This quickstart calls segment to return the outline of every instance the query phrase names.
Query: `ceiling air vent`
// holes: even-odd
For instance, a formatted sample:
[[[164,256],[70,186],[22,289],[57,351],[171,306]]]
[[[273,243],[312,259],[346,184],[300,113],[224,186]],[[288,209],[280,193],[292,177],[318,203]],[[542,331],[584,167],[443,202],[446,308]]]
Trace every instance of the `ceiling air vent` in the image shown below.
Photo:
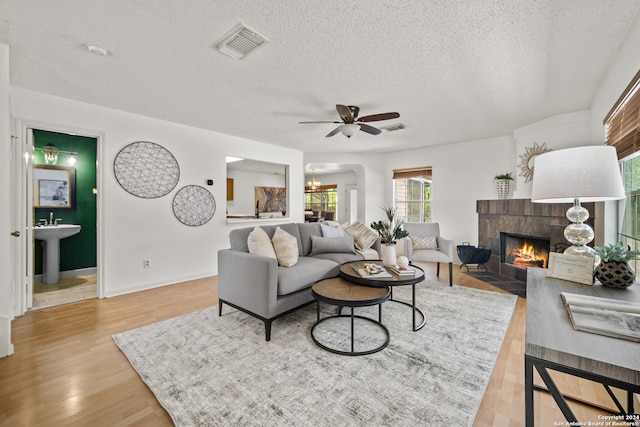
[[[268,40],[263,36],[251,29],[241,24],[239,24],[230,32],[217,44],[219,51],[236,59],[240,59],[249,54]]]
[[[397,123],[399,124],[394,124],[382,127],[380,127],[380,129],[388,131],[395,131],[405,129],[405,125],[401,123]]]

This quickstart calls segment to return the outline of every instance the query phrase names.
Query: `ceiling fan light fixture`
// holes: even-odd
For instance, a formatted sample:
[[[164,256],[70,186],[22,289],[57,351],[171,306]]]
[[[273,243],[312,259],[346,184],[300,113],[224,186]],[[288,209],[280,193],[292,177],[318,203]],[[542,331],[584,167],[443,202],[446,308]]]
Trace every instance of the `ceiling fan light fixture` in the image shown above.
[[[355,134],[359,129],[360,131],[360,125],[356,124],[345,124],[339,127],[341,133],[342,133],[349,138]]]

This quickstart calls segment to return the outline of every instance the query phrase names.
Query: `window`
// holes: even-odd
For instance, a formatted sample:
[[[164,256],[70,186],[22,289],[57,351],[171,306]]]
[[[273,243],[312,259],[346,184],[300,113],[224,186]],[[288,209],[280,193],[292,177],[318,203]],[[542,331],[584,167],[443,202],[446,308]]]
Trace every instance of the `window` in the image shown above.
[[[605,129],[605,144],[615,146],[619,159],[625,158],[640,150],[640,71],[639,71],[608,114],[604,121]]]
[[[431,167],[424,167],[420,168],[402,169],[393,171],[394,188],[394,203],[397,210],[397,216],[407,222],[422,222],[427,223],[431,222],[431,205],[432,175]]]
[[[626,196],[624,213],[622,226],[620,232],[620,240],[624,246],[629,246],[633,250],[640,250],[640,70],[618,100],[605,119],[606,144],[614,146],[623,167],[623,179]],[[631,267],[637,270],[639,261],[630,261]]]
[[[334,220],[337,221],[337,185],[322,185],[315,190],[305,186],[305,211],[324,212],[334,212]]]
[[[628,245],[633,250],[640,250],[640,155],[637,155],[623,161],[623,179],[626,197],[625,209],[623,219],[623,223],[620,235],[620,240],[626,248]],[[637,271],[637,268],[640,263],[637,261],[628,262],[632,268]]]

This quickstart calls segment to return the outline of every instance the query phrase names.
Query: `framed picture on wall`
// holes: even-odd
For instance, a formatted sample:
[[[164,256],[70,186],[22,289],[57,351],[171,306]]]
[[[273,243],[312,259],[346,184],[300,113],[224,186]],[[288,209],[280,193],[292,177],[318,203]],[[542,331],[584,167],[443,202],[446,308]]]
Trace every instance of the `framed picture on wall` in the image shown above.
[[[39,208],[73,208],[75,205],[75,168],[71,167],[35,165],[33,181],[34,183],[34,207]]]

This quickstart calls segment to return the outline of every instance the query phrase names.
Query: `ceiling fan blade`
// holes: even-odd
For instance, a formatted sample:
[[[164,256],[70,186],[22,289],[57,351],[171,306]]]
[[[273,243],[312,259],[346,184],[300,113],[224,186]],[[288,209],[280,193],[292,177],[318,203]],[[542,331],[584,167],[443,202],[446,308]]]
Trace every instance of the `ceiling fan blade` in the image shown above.
[[[395,112],[390,112],[388,113],[384,113],[365,116],[358,119],[358,122],[368,122],[386,120],[398,118],[400,117],[399,113]]]
[[[341,123],[343,122],[333,121],[302,121],[297,123],[302,124],[307,124],[324,123]]]
[[[340,131],[340,126],[339,126],[328,134],[327,133],[326,137],[331,137],[339,133]]]
[[[365,124],[360,124],[359,122],[360,128],[360,130],[373,135],[377,135],[381,133],[382,131],[379,129],[369,125]]]
[[[352,111],[351,110],[348,106],[337,104],[336,107],[338,113],[342,119],[345,123],[351,123],[353,119]]]

